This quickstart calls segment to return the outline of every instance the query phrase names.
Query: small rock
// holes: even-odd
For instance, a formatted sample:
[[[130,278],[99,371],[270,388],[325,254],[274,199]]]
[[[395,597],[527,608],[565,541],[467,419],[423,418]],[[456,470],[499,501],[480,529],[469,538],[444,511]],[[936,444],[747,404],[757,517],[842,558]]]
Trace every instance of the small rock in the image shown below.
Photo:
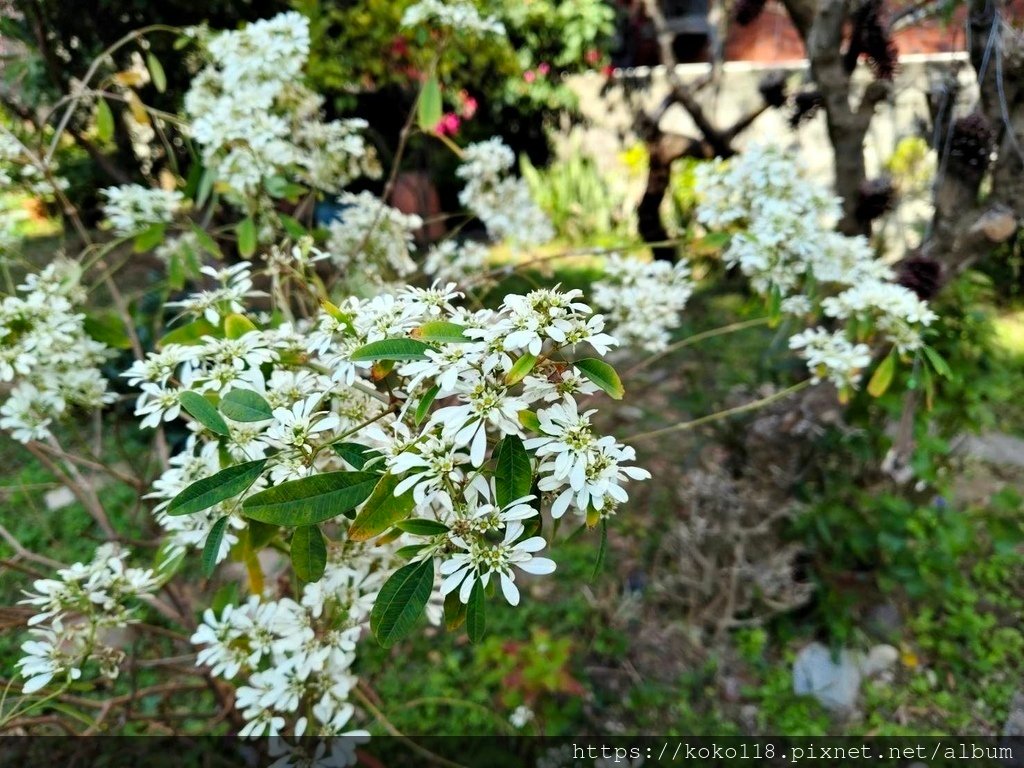
[[[844,649],[834,658],[831,650],[819,642],[813,642],[799,652],[793,666],[793,691],[799,695],[811,695],[832,713],[847,715],[854,711],[862,676],[860,660],[857,655]]]
[[[890,669],[898,661],[899,653],[893,646],[882,644],[874,646],[867,654],[844,649],[836,656],[824,645],[815,641],[802,649],[795,660],[793,670],[793,691],[799,695],[810,695],[817,699],[824,707],[835,714],[851,715],[855,708],[861,683],[864,678],[874,677]]]
[[[1010,704],[1008,717],[1003,729],[1003,735],[1007,737],[1019,737],[1024,736],[1024,690],[1017,690],[1011,700]]]
[[[65,486],[60,487],[44,493],[44,503],[47,509],[52,511],[66,507],[73,503],[75,499],[74,493],[70,489]]]

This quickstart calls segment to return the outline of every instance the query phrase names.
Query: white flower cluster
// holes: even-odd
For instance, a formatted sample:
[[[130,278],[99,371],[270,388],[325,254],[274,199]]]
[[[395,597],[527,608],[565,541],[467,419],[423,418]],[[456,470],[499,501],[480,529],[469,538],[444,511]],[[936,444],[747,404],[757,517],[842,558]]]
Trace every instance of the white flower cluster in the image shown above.
[[[467,32],[483,35],[491,34],[503,36],[507,33],[502,22],[494,16],[482,17],[476,7],[466,0],[420,0],[405,10],[401,23],[403,27],[425,26],[424,25],[447,27],[457,32]]]
[[[526,182],[509,174],[515,162],[514,153],[498,137],[464,147],[462,162],[455,173],[467,182],[459,196],[460,202],[483,222],[492,238],[499,240],[505,239],[522,246],[537,245],[551,240],[555,232],[548,218],[532,199]]]
[[[855,386],[858,381],[859,371],[871,364],[871,350],[867,345],[860,343],[851,343],[843,331],[831,332],[820,326],[795,334],[789,338],[789,348],[799,350],[813,376],[815,383],[827,377],[838,389]]]
[[[438,244],[429,251],[423,265],[423,271],[434,280],[443,283],[453,282],[460,285],[470,279],[479,278],[486,269],[489,256],[488,248],[481,243],[471,241],[459,242],[449,239]]]
[[[593,285],[593,302],[607,316],[613,335],[626,347],[639,347],[650,352],[658,352],[667,346],[671,331],[680,325],[682,312],[693,292],[694,286],[688,264],[682,261],[674,263],[655,261],[646,263],[636,259],[629,259],[613,254],[605,262],[605,275]]]
[[[246,682],[237,688],[236,703],[247,723],[238,734],[243,737],[278,736],[289,722],[289,731],[299,738],[308,731],[323,736],[367,736],[365,731],[345,730],[354,711],[348,697],[357,680],[351,669],[356,657],[356,645],[368,621],[369,614],[390,565],[390,552],[376,553],[349,541],[332,548],[324,576],[317,582],[305,585],[298,602],[289,598],[263,599],[255,595],[241,605],[227,605],[219,616],[210,608],[205,611],[202,623],[190,640],[201,647],[196,663],[210,667],[214,675],[230,680],[243,673]]]
[[[58,571],[56,579],[38,579],[33,584],[33,590],[22,603],[34,606],[39,612],[28,621],[33,638],[22,645],[24,655],[16,664],[22,676],[28,678],[24,686],[25,694],[37,691],[59,676],[68,682],[81,678],[83,666],[90,660],[98,662],[100,673],[109,678],[116,678],[124,655],[120,649],[107,644],[113,630],[126,627],[132,620],[133,605],[154,591],[158,585],[152,570],[127,567],[127,554],[110,542],[98,548],[92,561],[87,564],[79,563]]]
[[[345,540],[344,518],[335,517],[328,568],[322,579],[306,585],[299,600],[254,598],[217,616],[209,612],[193,641],[205,646],[199,661],[229,679],[244,669],[249,678],[237,692],[250,735],[279,733],[291,716],[296,732],[338,733],[349,722],[352,652],[382,584],[393,574],[396,554],[414,563],[438,566],[428,616],[437,621],[443,596],[455,592],[464,604],[493,579],[510,605],[520,602],[519,573],[550,574],[556,563],[539,555],[548,542],[534,531],[544,501],[556,519],[571,512],[592,525],[627,500],[626,484],[650,475],[633,464],[634,450],[595,430],[592,410],[580,411],[576,400],[598,392],[584,371],[598,360],[572,363],[584,346],[604,355],[616,342],[603,331],[604,320],[580,300],[580,292],[551,289],[507,297],[499,309],[471,311],[457,307],[461,294],[450,284],[328,305],[313,325],[258,327],[228,317],[218,331],[189,344],[168,344],[133,366],[126,376],[142,389],[136,411],[149,426],[184,415],[181,396],[187,391],[221,404],[225,429],[212,429],[198,418],[189,422],[194,434],[154,486],[157,518],[173,551],[200,547],[226,517],[215,560],[223,560],[247,528],[246,505],[257,494],[320,475],[355,475],[408,501],[412,526],[400,530],[393,544],[373,546]],[[173,514],[173,502],[185,489],[234,463],[262,461],[257,479],[237,494],[192,514]],[[382,372],[373,359],[362,360],[358,349],[404,342],[409,349]],[[495,465],[501,446],[518,452],[514,499]],[[223,405],[240,391],[263,411],[236,421]],[[194,298],[182,302],[197,314],[208,303]],[[387,375],[387,395],[374,385]]]
[[[100,190],[106,201],[102,206],[105,218],[116,235],[130,235],[154,224],[169,224],[181,208],[184,199],[182,193],[178,191],[147,187],[136,184],[121,185]]]
[[[865,237],[846,237],[832,230],[840,210],[840,201],[824,188],[808,181],[796,158],[774,147],[756,146],[727,161],[718,160],[697,168],[697,189],[702,199],[697,212],[698,220],[709,228],[723,228],[732,235],[724,256],[728,266],[738,266],[757,292],[776,297],[781,312],[805,318],[821,314],[844,323],[840,329],[812,328],[792,336],[789,347],[800,351],[816,381],[827,378],[841,388],[852,388],[858,385],[861,370],[871,362],[871,340],[892,344],[901,353],[913,352],[923,346],[922,333],[937,317],[914,292],[893,282],[892,270],[877,258]]]
[[[13,387],[0,407],[0,428],[9,430],[14,439],[25,443],[49,438],[51,424],[71,407],[94,408],[113,401],[114,395],[107,391],[108,383],[98,368],[109,357],[106,346],[90,338],[84,328],[85,316],[75,310],[85,300],[85,291],[80,285],[81,269],[73,262],[58,258],[39,273],[29,275],[24,283],[18,287],[22,295],[6,296],[0,303],[0,382],[14,382]]]
[[[265,295],[253,289],[251,266],[247,263],[243,262],[219,269],[207,265],[200,269],[200,273],[215,279],[218,287],[196,293],[183,300],[165,303],[169,307],[180,307],[186,312],[203,316],[209,323],[217,323],[225,315],[244,312],[244,299]]]
[[[364,191],[358,194],[344,193],[339,200],[342,209],[336,220],[330,224],[326,250],[332,262],[351,284],[354,278],[366,279],[380,285],[416,272],[416,265],[410,257],[410,250],[413,246],[413,233],[424,224],[419,216],[404,214],[389,206],[369,192]]]
[[[191,121],[191,135],[202,148],[204,162],[234,203],[256,194],[267,180],[277,176],[297,175],[299,179],[321,190],[336,191],[358,176],[380,174],[376,156],[360,134],[366,123],[356,120],[322,121],[323,98],[301,85],[302,73],[310,51],[309,21],[298,12],[290,12],[248,24],[240,30],[211,34],[201,28],[193,32],[204,44],[212,62],[195,77],[185,97],[185,110]]]

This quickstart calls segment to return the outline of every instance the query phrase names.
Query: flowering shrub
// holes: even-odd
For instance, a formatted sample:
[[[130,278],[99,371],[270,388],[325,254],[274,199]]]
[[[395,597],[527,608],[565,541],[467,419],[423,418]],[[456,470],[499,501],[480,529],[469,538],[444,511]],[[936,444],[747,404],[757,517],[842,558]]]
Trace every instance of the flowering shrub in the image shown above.
[[[360,647],[369,635],[388,647],[412,633],[422,616],[479,641],[495,603],[519,604],[531,579],[556,572],[555,531],[566,521],[607,534],[607,519],[628,507],[630,484],[650,478],[630,446],[603,431],[596,413],[626,393],[606,355],[637,350],[665,354],[695,286],[689,267],[611,256],[592,293],[597,314],[579,290],[543,286],[484,305],[489,273],[485,244],[448,240],[420,255],[414,235],[423,222],[368,192],[347,192],[351,180],[383,171],[356,121],[324,121],[321,99],[299,82],[309,49],[309,26],[301,14],[287,13],[232,32],[186,29],[180,38],[199,62],[181,117],[153,114],[128,84],[136,123],[175,123],[202,163],[187,181],[165,173],[162,187],[128,185],[104,190],[104,226],[115,239],[97,244],[76,219],[85,244],[80,263],[58,258],[0,303],[0,380],[12,384],[0,408],[0,426],[34,452],[45,451],[108,529],[102,502],[77,471],[82,461],[59,444],[56,420],[101,407],[115,399],[100,367],[114,356],[114,339],[84,313],[83,263],[128,242],[163,259],[170,284],[185,284],[185,264],[194,289],[164,302],[174,326],[147,350],[108,271],[103,275],[135,359],[119,376],[133,390],[134,414],[164,452],[161,473],[145,492],[161,534],[160,555],[152,568],[130,567],[129,551],[103,544],[92,563],[59,570],[59,580],[39,580],[26,602],[41,609],[19,666],[27,697],[50,685],[52,697],[85,680],[86,661],[97,661],[102,675],[114,677],[122,656],[104,637],[128,626],[145,607],[189,629],[199,668],[233,685],[242,736],[355,734]],[[923,302],[894,284],[865,242],[829,232],[838,203],[798,174],[791,159],[768,149],[702,169],[700,221],[730,238],[725,255],[769,301],[770,311],[807,321],[789,342],[809,364],[812,382],[827,378],[844,391],[854,388],[876,352],[892,350],[871,381],[884,391],[898,355],[929,354],[922,335],[934,316]],[[461,219],[478,218],[491,238],[523,248],[550,240],[551,226],[513,171],[514,154],[496,138],[462,147],[436,132],[440,107],[436,74],[426,80],[409,124],[459,155]],[[240,565],[249,586],[247,598],[191,605],[174,585],[187,580],[186,557],[199,551],[204,578]],[[470,5],[425,2],[408,9],[404,23],[452,25],[461,34],[501,35],[501,23],[480,17]],[[3,150],[41,177],[55,178],[43,155],[12,134]],[[340,200],[340,216],[326,227],[312,226],[311,202],[325,194]],[[85,80],[69,108],[92,104],[99,120],[106,96]],[[166,448],[164,427],[183,423],[186,434],[174,456]],[[151,59],[147,64],[154,83],[163,70]]]

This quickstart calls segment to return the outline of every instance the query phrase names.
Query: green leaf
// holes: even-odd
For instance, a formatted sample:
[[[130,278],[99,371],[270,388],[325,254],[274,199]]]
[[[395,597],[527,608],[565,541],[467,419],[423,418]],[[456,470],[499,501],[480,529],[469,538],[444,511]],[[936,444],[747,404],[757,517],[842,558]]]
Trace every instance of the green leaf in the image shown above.
[[[156,223],[151,225],[141,232],[134,238],[133,245],[134,252],[139,253],[150,251],[163,241],[166,229],[166,224],[160,223]]]
[[[505,377],[505,383],[510,386],[522,381],[533,369],[536,365],[537,357],[529,353],[525,353],[516,361]]]
[[[164,93],[167,86],[166,76],[163,68],[159,61],[153,53],[149,50],[146,57],[147,67],[149,70],[153,84],[159,93]]]
[[[295,218],[286,214],[279,214],[279,218],[283,229],[290,237],[296,240],[308,234],[308,230]]]
[[[113,138],[114,130],[114,118],[111,110],[105,99],[101,97],[97,100],[94,117],[97,137],[102,142],[108,142]]]
[[[410,560],[426,547],[430,545],[426,544],[415,544],[413,545],[407,545],[402,547],[395,551],[395,555],[400,558],[407,560]]]
[[[451,632],[459,629],[466,620],[467,608],[466,604],[462,603],[458,595],[458,589],[445,596],[444,604],[444,614],[446,629]]]
[[[948,379],[952,379],[952,371],[947,362],[943,359],[939,353],[929,346],[923,346],[922,350],[936,373],[944,378]]]
[[[601,538],[597,558],[591,578],[596,579],[602,569],[607,550],[608,534],[608,526],[607,519],[601,520]]]
[[[432,133],[442,118],[443,108],[440,84],[436,75],[432,74],[423,84],[418,101],[418,119],[419,127],[425,132]]]
[[[268,524],[253,520],[249,520],[247,530],[248,539],[247,544],[250,550],[257,551],[261,549],[271,541],[280,532],[280,526]]]
[[[244,315],[233,313],[226,316],[224,320],[225,336],[230,339],[237,339],[254,330],[258,330],[256,325]]]
[[[463,343],[473,341],[463,334],[467,327],[458,324],[445,321],[430,321],[413,330],[411,334],[413,338],[428,342],[445,343]]]
[[[220,329],[215,326],[204,318],[200,318],[194,321],[172,329],[159,340],[158,346],[162,347],[172,344],[192,345],[199,342],[206,336],[220,337]]]
[[[216,566],[217,557],[219,553],[229,519],[229,516],[223,516],[215,522],[206,540],[202,554],[202,568],[204,576],[208,578],[211,576]]]
[[[444,534],[450,530],[448,526],[435,520],[423,519],[407,519],[397,523],[396,527],[405,532],[416,535],[427,536],[432,536]]]
[[[378,458],[381,454],[377,451],[361,444],[349,442],[337,442],[331,446],[337,454],[356,470],[363,470],[373,459]]]
[[[204,168],[198,183],[195,200],[196,208],[202,208],[208,199],[213,189],[215,181],[215,175],[213,170],[209,168]]]
[[[400,477],[390,474],[385,474],[380,479],[369,498],[352,523],[348,531],[348,539],[355,541],[365,541],[385,531],[399,521],[408,517],[415,505],[411,489],[399,496],[395,496],[394,492],[400,481]]]
[[[210,234],[193,222],[191,222],[191,230],[195,237],[198,244],[206,253],[219,259],[223,257],[221,250],[217,242]]]
[[[878,366],[875,370],[867,386],[868,393],[873,397],[880,397],[887,391],[893,380],[896,367],[896,358],[894,349]]]
[[[131,349],[131,342],[124,323],[117,311],[112,310],[104,312],[98,312],[86,316],[83,321],[83,327],[90,337],[110,347],[118,349]]]
[[[532,483],[532,471],[529,456],[524,447],[522,440],[517,435],[507,435],[500,442],[496,450],[495,489],[496,501],[499,507],[504,507],[513,501],[530,494]]]
[[[377,474],[361,472],[331,472],[286,482],[255,494],[243,501],[242,514],[248,518],[278,525],[299,526],[316,524],[350,511],[365,500],[372,492],[380,478]]]
[[[479,643],[483,638],[486,631],[486,607],[483,583],[477,579],[473,586],[467,606],[466,615],[466,621],[467,635],[472,643]]]
[[[537,432],[541,432],[541,427],[539,419],[535,412],[527,409],[519,411],[518,416],[519,423],[524,427],[532,431]]]
[[[253,391],[245,389],[232,389],[221,400],[220,409],[223,414],[234,421],[245,422],[256,422],[271,419],[273,416],[271,407],[262,396]]]
[[[165,512],[173,516],[190,514],[201,511],[227,499],[234,497],[248,489],[260,476],[266,464],[266,460],[256,460],[228,467],[208,477],[198,480],[187,487],[173,499]]]
[[[428,390],[422,397],[417,405],[414,416],[415,423],[418,427],[422,423],[435,399],[439,391],[439,386],[435,385]]]
[[[236,225],[237,246],[239,254],[245,257],[250,257],[255,253],[257,246],[257,235],[255,222],[252,217],[247,217]]]
[[[431,349],[430,345],[414,339],[398,338],[392,338],[372,342],[362,346],[353,351],[350,357],[351,361],[369,361],[388,360],[397,361],[426,359],[425,351]]]
[[[202,395],[191,391],[184,391],[179,396],[179,400],[184,409],[198,421],[214,433],[226,436],[230,434],[229,428],[214,405]]]
[[[297,527],[291,539],[290,555],[294,571],[302,581],[309,583],[319,581],[324,573],[327,560],[327,549],[322,533],[316,525]]]
[[[618,375],[612,366],[600,360],[592,358],[586,358],[573,363],[584,375],[612,398],[618,400],[623,398],[625,391]]]
[[[424,610],[433,588],[434,578],[433,558],[428,558],[420,562],[411,563],[395,571],[384,584],[379,592],[370,617],[371,630],[380,644],[386,648],[390,647],[410,633]]]

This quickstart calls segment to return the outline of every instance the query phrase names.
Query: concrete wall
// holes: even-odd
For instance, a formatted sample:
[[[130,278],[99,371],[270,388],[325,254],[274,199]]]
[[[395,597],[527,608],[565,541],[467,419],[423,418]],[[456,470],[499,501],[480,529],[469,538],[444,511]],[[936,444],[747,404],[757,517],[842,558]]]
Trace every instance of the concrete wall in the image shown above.
[[[902,57],[891,100],[878,106],[866,140],[866,156],[869,176],[878,172],[902,138],[921,134],[921,126],[930,124],[926,95],[931,85],[952,67],[959,67],[962,86],[960,113],[969,112],[977,97],[977,86],[965,53],[914,55]],[[589,123],[563,134],[559,143],[564,152],[579,147],[594,157],[610,175],[628,187],[629,194],[640,194],[643,180],[627,175],[620,154],[637,142],[632,130],[633,114],[620,86],[601,94],[606,78],[595,72],[572,77],[569,84],[579,96],[581,108]],[[754,62],[726,62],[718,84],[704,88],[699,97],[715,125],[726,126],[761,103],[757,85],[765,73],[779,69],[789,73],[792,93],[806,77],[807,61],[796,61],[767,65]],[[794,131],[788,124],[789,109],[771,110],[760,117],[736,142],[741,147],[752,142],[769,142],[794,149],[802,157],[811,173],[824,183],[832,183],[832,149],[827,136],[823,111]],[[617,78],[638,84],[634,100],[649,111],[659,104],[668,91],[663,67],[623,70]],[[682,107],[673,106],[662,120],[663,129],[693,136],[700,135]],[[902,231],[928,215],[926,200],[918,200],[901,213],[893,225]],[[696,82],[707,74],[707,65],[680,65],[677,70],[685,82]],[[855,81],[855,99],[871,77],[866,67],[860,66]],[[904,233],[907,245],[913,245],[913,233]]]

